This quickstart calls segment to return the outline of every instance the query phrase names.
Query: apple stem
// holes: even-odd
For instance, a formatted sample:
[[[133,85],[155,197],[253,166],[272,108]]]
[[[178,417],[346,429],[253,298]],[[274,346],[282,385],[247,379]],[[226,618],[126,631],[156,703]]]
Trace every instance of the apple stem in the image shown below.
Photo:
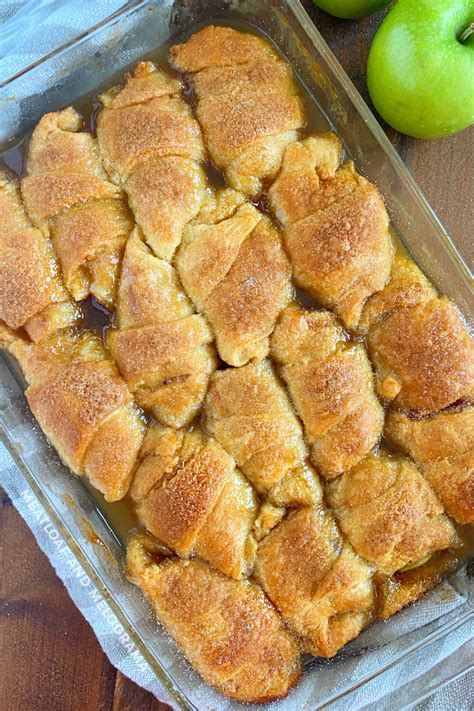
[[[464,43],[474,32],[474,22],[471,22],[469,26],[465,28],[459,36],[458,38],[459,42]]]

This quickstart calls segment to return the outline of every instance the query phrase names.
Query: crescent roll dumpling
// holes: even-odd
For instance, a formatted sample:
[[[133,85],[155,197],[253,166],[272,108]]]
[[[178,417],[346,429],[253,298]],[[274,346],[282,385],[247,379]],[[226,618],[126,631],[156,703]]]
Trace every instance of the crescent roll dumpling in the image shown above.
[[[371,619],[375,601],[371,567],[355,553],[351,546],[343,540],[332,516],[328,511],[321,508],[308,507],[290,513],[259,545],[254,575],[285,620],[300,638],[304,650],[316,656],[331,657],[345,644],[358,635]]]
[[[474,389],[474,346],[465,325],[452,302],[444,296],[422,302],[411,308],[401,308],[370,329],[367,341],[370,355],[377,370],[376,382],[379,393],[399,409],[409,409],[421,414],[428,414],[471,396]]]
[[[409,454],[418,463],[421,470],[437,493],[447,510],[458,523],[474,523],[474,407],[468,406],[461,409],[441,412],[424,419],[412,419],[403,412],[392,412],[387,416],[385,435]]]
[[[61,111],[44,115],[33,132],[29,147],[27,166],[28,176],[22,182],[22,191],[28,213],[34,223],[51,236],[52,243],[59,260],[67,288],[75,300],[83,300],[90,294],[110,309],[115,297],[115,288],[121,256],[132,225],[129,213],[118,189],[109,182],[101,164],[97,144],[91,134],[83,131],[82,117],[70,107]]]
[[[342,328],[333,314],[325,311],[309,311],[292,304],[284,310],[271,339],[271,354],[280,366],[280,373],[287,385],[293,402],[303,422],[313,464],[327,479],[331,479],[352,467],[370,452],[381,436],[383,427],[383,410],[374,393],[372,370],[363,345],[347,342]]]
[[[393,258],[393,249],[388,229],[389,219],[382,199],[376,187],[358,174],[350,161],[336,170],[341,150],[338,140],[329,133],[310,137],[300,144],[291,145],[286,149],[280,174],[268,192],[271,209],[284,225],[284,241],[293,267],[295,284],[309,293],[324,306],[334,311],[342,320],[346,328],[353,329],[357,327],[365,301],[387,283]]]
[[[443,507],[431,488],[414,464],[407,459],[384,456],[369,456],[350,471],[329,484],[326,489],[329,503],[344,534],[357,552],[384,573],[391,574],[408,565],[414,564],[437,551],[451,547],[457,543],[455,529],[444,513]]]
[[[424,303],[436,297],[436,291],[412,259],[402,251],[397,251],[395,254],[389,281],[382,290],[373,295],[366,303],[357,330],[364,335],[384,319],[401,309],[414,307],[419,304]]]
[[[257,364],[249,364],[240,368],[217,371],[212,376],[204,407],[204,423],[206,428],[234,458],[238,466],[260,494],[266,495],[279,506],[318,503],[322,495],[318,477],[307,465],[307,451],[300,424],[293,411],[286,392],[278,381],[268,360]]]
[[[150,247],[158,257],[170,260],[180,240],[183,226],[198,213],[206,192],[206,179],[199,162],[203,160],[205,153],[199,126],[186,102],[180,96],[180,82],[161,71],[152,62],[140,62],[131,74],[126,75],[124,86],[117,85],[99,97],[104,107],[99,113],[97,121],[97,134],[102,157],[111,180],[123,186],[129,198],[129,203]]]
[[[216,441],[208,437],[198,427],[190,431],[177,430],[155,426],[148,431],[143,447],[141,462],[135,473],[131,494],[136,503],[139,520],[157,539],[182,556],[197,555],[231,577],[239,578],[247,575],[253,566],[256,544],[252,531],[257,514],[257,499],[251,486],[236,468],[233,460]]]
[[[101,491],[109,502],[124,498],[129,488],[136,459],[143,437],[144,424],[127,388],[96,336],[86,331],[79,335],[66,329],[42,344],[32,344],[19,340],[10,344],[9,350],[17,359],[29,384],[26,395],[30,408],[41,428],[64,462],[74,473],[87,476],[94,487]]]
[[[64,287],[50,241],[39,229],[33,228],[22,204],[18,180],[10,170],[0,170],[0,322],[13,331],[23,328],[32,340],[37,341],[48,337],[58,330],[71,325],[79,319],[80,312],[70,299]]]
[[[183,286],[198,310],[206,316],[215,334],[217,348],[222,359],[230,365],[237,366],[243,365],[252,359],[260,360],[268,354],[269,338],[279,313],[291,298],[290,267],[282,248],[278,234],[269,220],[251,205],[246,203],[237,206],[234,212],[215,224],[202,222],[200,217],[185,229],[182,242],[176,258],[176,264]],[[205,206],[204,219],[209,218],[211,208]],[[241,198],[236,194],[235,198],[237,205]]]
[[[247,580],[232,580],[198,560],[182,560],[164,557],[159,547],[141,534],[136,534],[129,542],[127,550],[127,574],[130,580],[140,588],[150,603],[158,619],[173,638],[180,649],[206,683],[211,684],[232,699],[247,702],[268,702],[285,696],[301,675],[300,653],[296,640],[286,629],[281,619],[258,586]]]
[[[304,110],[289,67],[265,39],[222,26],[208,26],[193,35],[186,43],[173,46],[170,51],[170,64],[180,72],[191,74],[197,100],[196,115],[201,125],[208,150],[215,165],[224,170],[229,184],[247,195],[255,195],[261,192],[263,181],[272,180],[278,172],[285,147],[298,139],[298,130],[305,125]]]
[[[174,268],[167,262],[154,256],[151,251],[142,240],[140,231],[137,227],[128,241],[123,261],[118,294],[116,328],[110,329],[107,334],[108,347],[130,389],[135,395],[140,406],[149,411],[162,423],[175,427],[180,427],[190,422],[198,412],[205,393],[211,372],[215,369],[216,361],[210,329],[202,316],[195,313],[180,284]]]

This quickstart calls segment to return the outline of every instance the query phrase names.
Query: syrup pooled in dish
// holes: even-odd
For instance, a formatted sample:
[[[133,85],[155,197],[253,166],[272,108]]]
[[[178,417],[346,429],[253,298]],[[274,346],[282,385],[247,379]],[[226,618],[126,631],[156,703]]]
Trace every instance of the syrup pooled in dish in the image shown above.
[[[21,182],[10,170],[0,172],[0,343],[19,363],[27,382],[26,396],[34,416],[65,464],[112,502],[125,498],[127,522],[121,529],[139,526],[127,540],[127,573],[203,680],[237,701],[264,702],[282,698],[300,678],[302,653],[331,658],[376,618],[386,619],[419,597],[460,565],[466,524],[474,522],[473,346],[466,326],[450,300],[440,295],[410,258],[392,245],[384,202],[376,186],[357,173],[334,133],[302,134],[306,118],[290,67],[265,39],[229,28],[210,26],[170,49],[171,72],[142,61],[114,87],[101,93],[96,140],[72,106],[44,116],[32,134],[27,157],[27,174]],[[106,328],[92,332],[75,303],[91,296],[112,314]],[[189,103],[188,87],[193,88],[196,105]]]

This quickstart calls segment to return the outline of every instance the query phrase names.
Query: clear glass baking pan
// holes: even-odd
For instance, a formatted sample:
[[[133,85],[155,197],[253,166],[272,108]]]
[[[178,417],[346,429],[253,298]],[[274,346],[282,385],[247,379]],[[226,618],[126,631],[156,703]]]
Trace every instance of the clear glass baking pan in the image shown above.
[[[473,319],[472,277],[468,267],[378,124],[297,0],[148,1],[137,0],[0,86],[0,145],[13,147],[5,156],[15,170],[21,169],[15,147],[44,113],[72,103],[81,106],[81,97],[94,94],[117,79],[124,69],[143,56],[164,61],[168,44],[211,21],[232,23],[238,27],[252,26],[272,39],[290,62],[307,93],[319,126],[329,126],[339,134],[360,172],[376,183],[385,197],[395,229],[409,251],[440,291],[453,298],[469,325]],[[236,709],[250,707],[229,701],[205,685],[184,660],[166,633],[158,627],[140,593],[123,577],[123,538],[130,521],[121,521],[121,509],[107,506],[80,480],[70,475],[37,427],[23,396],[24,382],[12,362],[4,354],[0,358],[0,435],[21,472],[99,591],[104,594],[113,611],[166,690],[181,709]],[[333,661],[309,660],[302,681],[286,699],[271,706],[278,709],[357,708],[376,702],[385,689],[392,687],[406,661],[425,670],[427,654],[434,665],[446,652],[451,634],[464,641],[473,635],[474,587],[467,565],[425,598],[387,622],[375,624],[342,651]]]

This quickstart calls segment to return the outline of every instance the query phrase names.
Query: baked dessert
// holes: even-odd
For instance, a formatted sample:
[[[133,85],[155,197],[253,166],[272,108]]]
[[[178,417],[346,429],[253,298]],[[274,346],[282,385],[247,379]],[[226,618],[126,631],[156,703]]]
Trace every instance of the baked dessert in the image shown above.
[[[78,333],[70,329],[64,329],[49,339],[37,344],[18,338],[3,343],[20,364],[27,383],[26,396],[33,415],[63,461],[75,474],[87,476],[93,486],[101,492],[107,501],[118,501],[126,495],[130,485],[137,455],[141,445],[145,426],[142,415],[135,405],[127,388],[98,338],[90,332]]]
[[[128,540],[127,573],[149,600],[157,616],[204,679],[235,700],[253,702],[282,698],[300,677],[302,652],[330,658],[377,617],[385,619],[416,599],[460,564],[465,523],[473,522],[473,342],[453,304],[438,293],[406,253],[392,245],[385,206],[377,188],[357,173],[334,133],[302,134],[306,118],[289,66],[263,38],[220,26],[205,28],[171,50],[170,61],[181,77],[143,61],[122,82],[101,94],[96,140],[72,107],[44,116],[33,133],[21,195],[17,176],[6,170],[0,176],[0,343],[19,362],[25,376],[29,406],[50,442],[73,472],[85,476],[111,503],[125,497],[139,527]],[[91,323],[90,308],[97,302],[107,307],[107,324]],[[91,296],[83,322],[76,302]]]
[[[436,297],[436,291],[429,281],[412,259],[406,253],[400,246],[395,254],[390,274],[390,279],[383,289],[369,298],[364,307],[357,331],[365,337],[375,326],[401,309],[411,308],[428,301]]]
[[[165,557],[161,548],[140,533],[129,541],[127,552],[127,573],[132,582],[138,585],[150,602],[157,617],[173,637],[182,651],[206,682],[215,686],[229,697],[239,701],[265,702],[283,697],[298,680],[301,674],[300,651],[295,638],[288,632],[279,616],[266,598],[259,586],[247,580],[232,580],[198,560],[183,560]]]
[[[202,128],[207,148],[215,165],[224,171],[231,186],[247,195],[256,195],[262,192],[263,184],[274,179],[280,167],[284,148],[298,139],[298,131],[306,122],[302,104],[289,67],[275,50],[262,38],[221,26],[208,26],[191,36],[186,43],[173,46],[169,54],[171,66],[183,74],[190,75],[197,101],[196,114]]]
[[[354,468],[329,484],[326,490],[328,500],[343,533],[355,549],[363,558],[374,566],[378,574],[375,578],[379,616],[385,618],[418,597],[437,583],[447,561],[452,563],[452,552],[459,544],[455,528],[445,513],[441,502],[414,464],[407,459],[383,455],[369,456]],[[445,556],[439,554],[451,548]]]
[[[50,241],[39,229],[33,227],[25,212],[21,199],[19,181],[11,170],[0,170],[0,329],[8,337],[8,331],[17,331],[23,329],[27,336],[34,341],[39,341],[51,335],[56,331],[71,325],[80,319],[79,308],[71,301],[58,272],[58,267]]]
[[[321,499],[321,489],[317,476],[307,464],[307,448],[304,441],[301,426],[294,413],[287,395],[277,379],[274,371],[268,360],[255,364],[251,363],[240,368],[231,368],[215,372],[212,377],[204,405],[204,426],[233,457],[244,474],[252,483],[258,493],[278,505],[316,503]]]
[[[435,290],[419,269],[407,255],[401,253],[395,259],[390,280],[386,287],[367,302],[361,321],[361,329],[366,335],[369,352],[377,371],[376,384],[379,394],[396,408],[410,410],[419,415],[433,413],[460,400],[469,400],[472,396],[474,385],[474,346],[466,327],[455,307],[449,299],[437,296]]]
[[[277,232],[268,219],[249,203],[243,203],[243,196],[236,194],[232,197],[227,190],[223,197],[218,196],[209,200],[217,204],[206,204],[202,215],[186,227],[176,259],[176,266],[183,285],[198,310],[206,316],[215,334],[219,355],[229,365],[240,366],[252,359],[260,360],[269,353],[269,337],[279,313],[291,298],[290,269]]]
[[[358,635],[371,619],[375,602],[371,568],[343,539],[331,514],[321,507],[305,507],[293,512],[266,536],[258,548],[255,577],[284,618],[300,639],[304,650],[315,656],[332,657],[346,643]]]
[[[206,179],[200,164],[206,155],[199,126],[188,105],[180,96],[181,82],[159,69],[151,62],[140,62],[131,74],[126,76],[124,85],[114,86],[99,97],[103,107],[97,118],[97,135],[102,160],[111,180],[125,189],[137,223],[142,229],[147,243],[158,257],[170,260],[179,243],[184,225],[197,214],[206,191]]]
[[[369,331],[367,342],[370,354],[377,371],[377,388],[381,396],[393,402],[394,406],[401,409],[409,409],[420,414],[429,414],[448,406],[460,400],[472,397],[474,385],[474,349],[472,341],[459,314],[451,301],[443,296],[423,302],[411,308],[402,308],[383,320]]]
[[[448,513],[459,523],[474,523],[474,409],[471,405],[451,410],[446,410],[422,419],[413,419],[403,412],[393,412],[388,415],[384,432],[388,438],[411,456],[418,464],[420,469],[440,498]]]
[[[130,389],[134,394],[138,403],[162,423],[174,427],[186,426],[197,414],[206,391],[210,375],[216,365],[216,357],[211,343],[213,339],[210,329],[203,317],[195,312],[180,283],[175,270],[169,263],[155,256],[144,242],[140,228],[136,227],[127,244],[123,261],[118,292],[115,327],[107,331],[107,345]]]
[[[351,470],[329,484],[326,490],[328,499],[343,532],[358,553],[380,570],[390,574],[408,565],[418,562],[435,551],[450,547],[456,543],[455,529],[445,514],[441,503],[415,466],[409,460],[397,457],[371,455]]]
[[[136,503],[139,520],[150,533],[181,556],[196,555],[232,578],[242,578],[252,571],[257,542],[252,533],[258,510],[258,502],[252,487],[236,468],[233,459],[211,438],[207,437],[199,427],[186,431],[154,426],[148,430],[131,490],[131,495]]]
[[[331,479],[350,469],[369,453],[381,437],[383,426],[383,410],[374,392],[372,370],[363,344],[347,341],[343,330],[336,317],[328,311],[310,311],[293,304],[283,311],[271,339],[271,355],[280,366],[279,371],[286,384],[295,407],[304,424],[306,439],[310,446],[311,459],[317,470],[327,479]]]
[[[28,150],[27,175],[22,182],[22,192],[28,214],[33,223],[49,235],[60,264],[66,287],[77,302],[91,295],[108,308],[113,308],[118,270],[126,241],[132,227],[130,216],[119,189],[108,181],[100,160],[97,143],[90,133],[83,131],[83,119],[71,106],[61,111],[48,114],[41,119],[32,134]]]
[[[270,207],[284,227],[284,240],[294,272],[295,283],[310,294],[322,305],[334,311],[341,319],[346,328],[353,330],[357,327],[365,301],[387,283],[393,258],[393,248],[388,229],[389,219],[382,199],[376,187],[358,174],[350,161],[340,165],[342,146],[333,133],[322,133],[293,144],[286,148],[280,173],[268,191]]]

